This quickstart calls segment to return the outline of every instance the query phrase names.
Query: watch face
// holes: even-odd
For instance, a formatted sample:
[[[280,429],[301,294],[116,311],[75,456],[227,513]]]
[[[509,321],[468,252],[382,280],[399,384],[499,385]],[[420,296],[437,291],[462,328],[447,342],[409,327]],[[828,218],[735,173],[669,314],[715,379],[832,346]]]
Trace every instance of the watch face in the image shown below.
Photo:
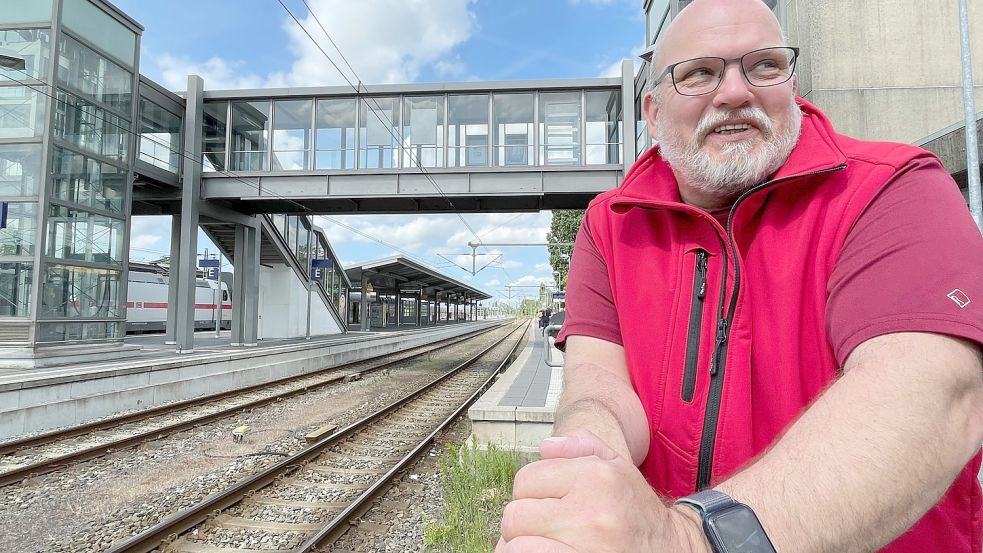
[[[714,514],[706,521],[716,539],[719,553],[775,553],[775,552],[760,523],[752,511],[744,505],[736,505],[721,512]]]

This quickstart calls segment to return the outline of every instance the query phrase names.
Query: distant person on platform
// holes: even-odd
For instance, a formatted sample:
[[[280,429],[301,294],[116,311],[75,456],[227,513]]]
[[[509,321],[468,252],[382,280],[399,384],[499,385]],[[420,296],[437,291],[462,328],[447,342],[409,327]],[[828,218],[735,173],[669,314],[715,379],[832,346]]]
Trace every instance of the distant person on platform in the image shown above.
[[[498,553],[814,552],[981,553],[983,502],[977,477],[983,433],[983,372],[979,345],[983,340],[983,241],[955,184],[933,155],[908,145],[860,141],[838,134],[821,111],[798,96],[794,69],[799,50],[788,46],[773,12],[760,0],[695,0],[677,16],[653,54],[651,84],[641,107],[657,145],[638,160],[619,188],[600,195],[589,206],[577,239],[567,290],[567,319],[557,342],[567,348],[564,387],[551,437],[539,447],[544,460],[525,466],[516,477],[513,502],[505,508]]]

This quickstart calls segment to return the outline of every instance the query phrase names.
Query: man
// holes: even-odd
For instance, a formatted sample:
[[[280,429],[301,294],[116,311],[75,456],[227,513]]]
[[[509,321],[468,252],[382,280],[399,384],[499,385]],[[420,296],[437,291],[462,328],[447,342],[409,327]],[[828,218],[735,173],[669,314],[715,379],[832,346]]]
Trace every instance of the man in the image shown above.
[[[568,287],[566,323],[558,341],[566,347],[565,385],[551,437],[540,446],[544,460],[525,466],[516,477],[513,500],[504,512],[499,553],[775,551],[798,552],[980,553],[983,510],[978,475],[983,434],[983,372],[978,344],[983,341],[983,242],[955,185],[931,154],[910,146],[859,141],[837,134],[820,110],[796,97],[795,60],[771,11],[759,0],[695,0],[673,22],[652,58],[654,87],[644,96],[643,113],[658,144],[638,161],[618,189],[600,195],[588,208],[576,245]]]

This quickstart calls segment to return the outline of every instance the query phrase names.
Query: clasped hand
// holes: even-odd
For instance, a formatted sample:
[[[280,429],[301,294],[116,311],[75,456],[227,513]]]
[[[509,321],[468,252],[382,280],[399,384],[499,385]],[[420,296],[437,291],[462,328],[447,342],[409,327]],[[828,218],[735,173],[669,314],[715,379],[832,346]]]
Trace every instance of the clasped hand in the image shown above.
[[[584,432],[574,436],[547,439],[539,446],[543,460],[524,466],[516,475],[512,501],[505,508],[502,521],[502,535],[494,553],[549,553],[664,552],[681,553],[694,551],[687,536],[692,522],[677,511],[667,508],[634,465],[616,453],[591,433]]]

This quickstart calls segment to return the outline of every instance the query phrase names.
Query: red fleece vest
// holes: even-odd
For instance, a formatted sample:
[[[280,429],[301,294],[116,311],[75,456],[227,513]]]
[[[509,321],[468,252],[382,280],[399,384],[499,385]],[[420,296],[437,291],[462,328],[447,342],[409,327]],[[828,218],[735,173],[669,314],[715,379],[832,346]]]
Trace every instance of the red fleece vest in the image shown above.
[[[607,266],[632,382],[648,415],[651,445],[641,471],[659,493],[675,498],[727,478],[767,448],[839,374],[840,368],[826,336],[824,321],[828,282],[842,246],[856,219],[892,175],[910,160],[932,154],[911,146],[859,141],[836,133],[820,110],[799,98],[804,115],[801,138],[784,167],[769,181],[737,200],[730,214],[731,235],[708,213],[681,203],[673,173],[654,148],[637,161],[620,187],[598,196],[590,205],[585,221]],[[980,553],[983,516],[978,478],[979,453],[958,477],[944,498],[910,530],[882,551],[893,553]]]

